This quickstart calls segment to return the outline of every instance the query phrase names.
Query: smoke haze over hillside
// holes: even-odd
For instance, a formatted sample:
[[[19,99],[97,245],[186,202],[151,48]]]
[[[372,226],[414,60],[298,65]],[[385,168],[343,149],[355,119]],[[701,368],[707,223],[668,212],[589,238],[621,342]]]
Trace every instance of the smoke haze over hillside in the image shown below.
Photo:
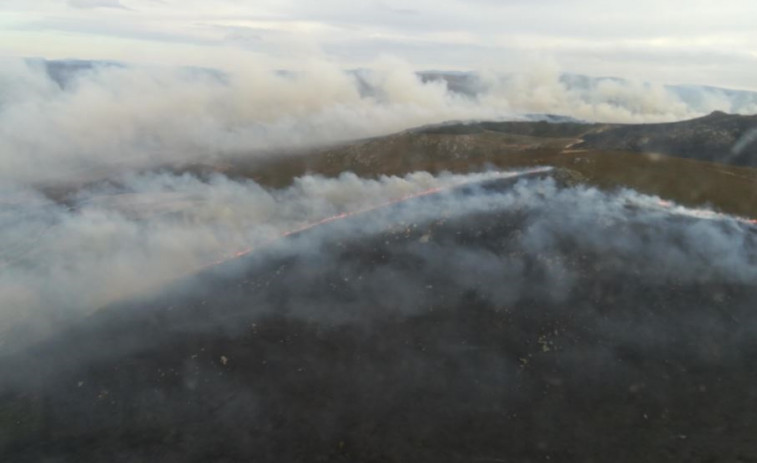
[[[23,183],[56,180],[85,180],[132,168],[239,157],[253,158],[399,131],[416,126],[452,120],[489,119],[517,119],[531,113],[559,114],[590,121],[631,122],[669,121],[694,117],[716,110],[739,112],[757,112],[757,99],[716,89],[680,89],[615,80],[584,80],[563,76],[556,67],[544,63],[515,75],[473,74],[453,83],[448,76],[419,75],[405,63],[395,59],[381,60],[369,71],[346,72],[330,63],[314,62],[297,73],[277,72],[252,62],[242,63],[233,75],[198,69],[177,69],[99,64],[88,65],[58,64],[52,77],[45,62],[5,59],[0,76],[0,177],[5,182]]]
[[[267,190],[252,182],[236,182],[219,175],[206,179],[168,174],[132,174],[132,169],[243,157],[285,156],[287,152],[449,120],[524,118],[530,113],[557,113],[583,119],[610,121],[655,121],[691,117],[712,109],[748,110],[743,101],[706,89],[683,95],[668,88],[610,80],[584,80],[566,77],[548,66],[509,76],[417,74],[400,60],[384,60],[371,70],[346,72],[326,63],[315,63],[299,73],[274,72],[249,65],[230,75],[207,70],[134,67],[104,63],[50,63],[6,59],[0,73],[0,169],[3,254],[0,270],[0,303],[5,318],[46,318],[48,324],[61,314],[86,313],[114,300],[156,287],[241,250],[257,246],[296,228],[345,212],[351,212],[417,192],[487,178],[423,174],[367,180],[346,174],[334,180],[306,176],[286,190]],[[749,254],[724,236],[710,258],[724,263],[716,267],[743,277],[754,274]],[[63,206],[35,191],[37,184],[78,182],[108,177],[116,181],[83,189]],[[604,208],[623,201],[603,194],[577,191],[576,203]],[[599,237],[589,246],[636,247],[639,237],[622,235],[622,243]],[[688,247],[677,258],[664,260],[678,274],[692,269]],[[563,233],[579,235],[581,230],[566,227],[591,215],[588,210],[575,218],[560,219]],[[731,233],[706,222],[699,231],[709,236]],[[535,252],[546,238],[543,231],[527,237]],[[424,210],[405,211],[407,221],[429,216]],[[451,210],[462,213],[464,200],[457,198]],[[496,201],[513,200],[511,194]]]
[[[757,336],[757,35],[755,2],[524,0],[321,0],[0,0],[0,462],[414,462],[757,462]]]
[[[72,205],[60,205],[28,190],[7,194],[1,208],[0,239],[4,243],[0,273],[0,303],[6,349],[21,336],[30,340],[49,331],[52,326],[88,314],[106,304],[158,291],[163,286],[237,254],[253,251],[261,260],[267,251],[317,254],[325,269],[330,259],[318,249],[334,240],[367,237],[397,226],[421,230],[437,220],[456,220],[473,214],[521,211],[530,217],[515,244],[527,256],[560,256],[566,241],[586,253],[608,256],[603,262],[609,270],[652,278],[662,285],[674,282],[709,282],[740,284],[757,279],[756,248],[752,225],[732,218],[679,207],[630,191],[610,194],[584,187],[561,190],[552,180],[520,181],[512,191],[480,190],[475,184],[513,176],[494,172],[485,174],[434,176],[424,173],[367,180],[348,173],[334,179],[310,176],[297,179],[290,188],[269,191],[252,182],[233,181],[219,175],[203,180],[188,175],[152,174],[125,176],[118,185],[108,184],[79,192]],[[517,299],[523,283],[523,261],[498,254],[469,253],[464,245],[444,246],[434,251],[434,261],[463,256],[472,268],[458,275],[460,285],[471,285],[485,293],[501,291]],[[557,257],[544,262],[544,283],[528,283],[546,295],[566,298],[577,275]],[[377,207],[381,208],[361,214],[359,219],[337,221],[322,235],[319,226],[286,243],[281,237],[329,218]],[[394,201],[441,189],[434,197],[413,199],[388,207]],[[456,185],[473,185],[467,194],[454,189]],[[503,277],[503,285],[484,282]],[[323,317],[334,316],[324,307]],[[439,261],[428,266],[444,268]]]

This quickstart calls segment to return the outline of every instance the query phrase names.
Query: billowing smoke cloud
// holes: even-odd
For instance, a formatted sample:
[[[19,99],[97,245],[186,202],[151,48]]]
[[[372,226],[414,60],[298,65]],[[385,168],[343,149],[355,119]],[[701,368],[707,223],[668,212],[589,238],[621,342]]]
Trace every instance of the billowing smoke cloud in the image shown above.
[[[383,59],[369,71],[347,72],[327,63],[313,62],[297,72],[272,71],[257,63],[242,63],[233,75],[208,70],[135,67],[115,65],[73,66],[76,72],[34,61],[3,60],[0,80],[0,178],[4,182],[50,181],[68,177],[85,180],[137,166],[212,160],[232,156],[252,157],[389,133],[416,126],[450,120],[519,118],[528,113],[561,114],[591,121],[633,122],[674,120],[697,116],[715,110],[750,112],[757,110],[754,99],[713,89],[680,89],[614,80],[584,80],[563,76],[555,66],[541,65],[515,76],[487,73],[445,76],[430,74],[418,75],[408,64],[392,59]]]
[[[369,71],[346,72],[326,63],[314,63],[299,72],[274,72],[251,65],[230,75],[209,70],[130,67],[113,64],[59,64],[7,59],[0,73],[0,210],[2,250],[0,257],[0,312],[5,327],[22,318],[51,324],[74,313],[87,313],[110,302],[147,291],[237,253],[266,244],[288,232],[339,214],[357,211],[423,191],[487,178],[415,174],[402,178],[388,177],[373,181],[346,174],[335,180],[304,176],[286,190],[267,190],[252,182],[236,182],[221,176],[203,180],[189,176],[131,173],[135,168],[237,157],[274,156],[287,151],[375,135],[446,120],[514,117],[527,112],[560,113],[585,119],[623,121],[678,119],[730,105],[728,96],[699,99],[666,88],[608,80],[589,81],[560,75],[557,69],[546,65],[520,75],[473,74],[458,76],[418,75],[405,63],[386,58]],[[86,188],[63,206],[39,194],[33,188],[41,182],[72,184],[110,176],[118,182]],[[738,275],[752,275],[744,250],[732,239],[718,252],[710,250],[723,269],[747,268]],[[606,207],[619,199],[588,190],[571,190],[569,199],[580,207]],[[622,232],[596,239],[595,246],[635,249],[642,238]],[[662,262],[667,272],[681,265],[683,273],[696,269],[686,248]],[[556,240],[547,231],[534,229],[522,244],[533,251]],[[584,214],[563,219],[564,233],[580,235]],[[484,196],[483,208],[501,208],[516,195],[502,197]],[[695,236],[721,236],[724,231],[705,221]],[[454,214],[468,210],[472,198],[458,199],[446,209]],[[428,209],[408,211],[406,219],[430,220],[433,215]],[[706,249],[725,240],[709,239],[693,248]],[[540,208],[563,197],[555,190]],[[366,233],[385,227],[387,223],[373,223]],[[611,215],[628,213],[616,208]],[[650,259],[661,251],[654,247]]]
[[[108,303],[157,290],[166,283],[192,274],[207,266],[272,243],[288,233],[304,229],[328,218],[358,212],[432,190],[448,188],[464,183],[499,178],[504,174],[444,175],[435,177],[427,173],[410,174],[405,177],[382,177],[376,180],[368,180],[346,173],[335,179],[316,177],[297,178],[291,187],[283,190],[266,190],[254,182],[237,182],[219,175],[204,181],[190,175],[150,174],[125,176],[117,186],[107,185],[80,191],[70,206],[56,203],[31,190],[6,191],[0,209],[0,239],[3,243],[0,266],[0,319],[9,330],[20,321],[53,323],[57,320],[88,313]]]
[[[24,326],[40,335],[59,322],[91,313],[106,304],[158,291],[167,284],[239,255],[272,251],[313,256],[325,268],[331,260],[321,246],[337,239],[355,239],[398,227],[418,231],[439,220],[455,220],[473,215],[520,211],[530,218],[518,226],[518,238],[511,248],[527,255],[559,255],[567,244],[576,251],[605,256],[600,261],[612,271],[651,277],[660,283],[710,281],[744,283],[757,279],[756,246],[750,223],[735,218],[684,208],[630,191],[608,194],[588,187],[560,189],[553,180],[523,181],[507,190],[476,189],[475,184],[508,180],[513,174],[494,173],[433,176],[427,173],[367,180],[348,173],[333,179],[309,176],[296,179],[291,188],[268,191],[252,181],[234,181],[219,175],[203,180],[188,175],[150,174],[126,176],[119,182],[81,191],[70,205],[60,205],[27,189],[6,194],[2,207],[0,287],[0,304],[6,345],[20,336],[33,338]],[[439,248],[418,258],[437,270],[469,263],[465,272],[456,272],[450,285],[464,286],[468,283],[500,302],[521,296],[524,260],[510,259],[496,252],[468,251],[465,246],[430,244],[422,249]],[[564,267],[559,257],[544,262],[542,294],[560,299],[570,294],[575,269]],[[285,241],[281,238],[299,230],[308,231]],[[337,316],[325,308],[318,316]],[[395,283],[391,285],[395,292],[402,293]],[[313,311],[313,304],[299,304]],[[433,196],[414,198],[433,191]]]
[[[18,426],[0,441],[13,455],[90,456],[97,461],[117,452],[122,458],[159,454],[164,461],[179,461],[212,447],[237,459],[266,451],[266,460],[279,461],[299,435],[307,435],[297,452],[326,452],[343,441],[361,455],[379,452],[402,456],[416,451],[419,438],[425,453],[464,448],[473,435],[478,454],[509,455],[519,452],[501,438],[503,430],[522,436],[527,446],[590,453],[598,435],[692,435],[723,416],[713,411],[736,404],[733,414],[752,398],[757,244],[756,226],[744,220],[680,207],[631,191],[604,192],[588,187],[567,187],[544,171],[525,176],[486,174],[436,177],[423,173],[367,181],[348,174],[336,179],[304,177],[285,190],[266,190],[251,182],[152,174],[126,178],[119,185],[82,192],[71,210],[28,195],[15,196],[26,207],[5,209],[3,242],[13,243],[14,256],[0,272],[1,306],[28,319],[3,320],[3,353],[0,357],[0,403]],[[234,253],[236,246],[259,245],[247,258],[229,261],[179,285],[163,286],[161,280]],[[72,326],[65,322],[121,293],[129,297]],[[340,218],[279,240],[280,234],[336,214]],[[166,430],[180,438],[156,449],[148,438]],[[487,422],[471,431],[460,426],[462,416]],[[566,440],[564,423],[580,423],[580,430]],[[53,334],[32,348],[21,348],[47,334]],[[158,291],[140,293],[155,282]]]
[[[0,71],[0,404],[14,434],[0,437],[0,444],[23,456],[93,452],[93,460],[109,460],[110,444],[126,459],[145,457],[144,446],[180,442],[162,461],[186,461],[185,455],[267,455],[272,462],[313,456],[307,444],[288,451],[297,440],[341,451],[354,439],[370,460],[395,453],[457,439],[460,456],[487,445],[505,452],[514,447],[501,436],[526,436],[539,453],[565,436],[565,430],[548,426],[557,411],[565,423],[580,418],[595,427],[574,427],[594,444],[597,430],[613,429],[595,416],[635,416],[628,426],[636,431],[657,420],[668,441],[676,386],[699,406],[703,392],[733,382],[745,400],[752,400],[757,236],[753,222],[708,211],[689,209],[628,190],[611,191],[564,184],[556,172],[544,169],[522,175],[494,172],[465,175],[415,173],[400,177],[360,178],[347,172],[334,179],[305,175],[281,190],[217,175],[198,177],[140,168],[237,156],[266,156],[453,119],[517,117],[528,112],[547,112],[603,121],[656,121],[691,117],[713,109],[755,110],[716,90],[688,91],[609,80],[573,82],[550,67],[517,76],[483,74],[456,79],[417,75],[405,64],[390,60],[369,71],[347,72],[319,62],[296,74],[249,68],[231,76],[207,70],[173,70],[102,65],[56,76],[40,63],[7,60]],[[69,185],[102,178],[58,201],[39,193],[38,184],[56,180]],[[384,446],[374,436],[395,433],[399,447]],[[642,411],[628,398],[649,388]],[[480,423],[480,416],[492,421],[459,434],[461,423]],[[712,393],[708,403],[719,407],[728,393]],[[702,408],[703,419],[731,414]],[[736,373],[735,381],[721,381],[725,367]],[[210,433],[186,424],[210,422]],[[104,436],[109,445],[89,445]]]

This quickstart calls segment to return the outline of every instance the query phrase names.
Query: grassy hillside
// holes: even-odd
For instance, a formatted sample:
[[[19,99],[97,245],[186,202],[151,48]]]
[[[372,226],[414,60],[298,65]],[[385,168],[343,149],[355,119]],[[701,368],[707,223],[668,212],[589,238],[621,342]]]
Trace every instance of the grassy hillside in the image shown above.
[[[757,169],[655,154],[642,154],[629,151],[602,149],[575,149],[585,131],[594,132],[598,126],[586,126],[578,124],[548,124],[558,129],[540,129],[543,123],[508,123],[494,126],[498,130],[489,130],[487,123],[422,129],[321,150],[316,152],[277,157],[255,163],[238,161],[222,166],[189,166],[189,170],[198,172],[221,171],[233,177],[247,177],[266,185],[278,187],[289,184],[294,177],[310,173],[332,176],[348,171],[367,177],[382,175],[398,175],[421,170],[433,172],[449,171],[461,173],[496,168],[503,169],[543,165],[562,167],[575,171],[589,184],[605,189],[626,187],[691,206],[709,206],[723,212],[749,217],[757,217]],[[526,135],[545,132],[548,136]]]
[[[614,145],[609,141],[617,138],[613,133],[635,133],[645,130],[659,131],[669,127],[695,127],[677,131],[679,135],[695,129],[707,120],[718,119],[718,115],[683,123],[640,126],[616,126],[596,124],[534,122],[486,122],[451,124],[420,128],[392,135],[298,153],[281,153],[264,157],[256,156],[240,156],[236,159],[210,164],[196,164],[165,167],[170,170],[205,175],[218,171],[233,178],[249,178],[265,186],[277,188],[289,185],[298,175],[315,174],[333,177],[345,172],[353,172],[362,177],[376,177],[382,175],[402,175],[416,171],[467,173],[495,168],[500,169],[549,165],[573,170],[587,184],[606,189],[625,187],[690,206],[707,206],[723,212],[757,219],[757,168],[738,166],[628,149],[628,144],[620,140]],[[62,202],[83,185],[79,184],[50,186],[44,190],[51,197]],[[598,140],[605,140],[597,147],[586,147],[596,145]]]

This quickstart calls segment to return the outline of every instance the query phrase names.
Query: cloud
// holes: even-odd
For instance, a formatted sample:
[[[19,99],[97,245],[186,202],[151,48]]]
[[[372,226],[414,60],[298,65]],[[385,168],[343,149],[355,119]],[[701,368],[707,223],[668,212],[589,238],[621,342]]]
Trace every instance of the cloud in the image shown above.
[[[73,7],[82,9],[103,8],[109,8],[126,9],[126,7],[122,4],[120,0],[68,0],[68,4]]]
[[[614,4],[595,0],[524,2],[463,2],[456,0],[397,2],[348,2],[344,0],[274,2],[270,1],[246,2],[223,0],[216,2],[131,0],[132,14],[123,15],[114,10],[125,5],[115,0],[72,0],[79,11],[61,10],[48,2],[34,6],[11,2],[9,8],[20,13],[7,18],[5,43],[11,43],[17,54],[52,55],[52,49],[33,48],[32,29],[14,37],[12,33],[29,25],[56,24],[66,27],[39,29],[60,36],[55,51],[65,57],[141,60],[145,55],[115,40],[98,44],[98,54],[69,35],[78,31],[118,39],[136,38],[157,43],[171,43],[174,51],[185,45],[197,48],[185,50],[185,64],[209,65],[211,59],[201,47],[211,42],[220,47],[241,47],[295,64],[301,56],[289,57],[285,43],[278,47],[258,47],[245,36],[238,40],[226,40],[224,28],[251,28],[265,43],[285,39],[290,43],[310,43],[310,50],[332,50],[343,66],[358,67],[389,52],[426,68],[468,68],[497,61],[502,67],[514,55],[554,56],[571,72],[629,77],[672,83],[684,82],[753,88],[755,57],[743,51],[757,48],[757,37],[751,21],[757,7],[751,2],[733,0],[712,5],[678,0],[661,4],[643,0],[621,8]],[[167,49],[159,52],[166,61],[176,56]],[[655,57],[661,53],[676,58],[665,62]],[[173,36],[183,40],[165,40]]]

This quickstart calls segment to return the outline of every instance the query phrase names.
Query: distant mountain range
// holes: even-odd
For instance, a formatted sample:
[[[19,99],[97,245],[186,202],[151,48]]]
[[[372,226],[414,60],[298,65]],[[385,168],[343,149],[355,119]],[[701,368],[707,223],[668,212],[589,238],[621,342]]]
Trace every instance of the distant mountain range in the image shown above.
[[[733,113],[750,113],[757,112],[757,92],[700,85],[665,85],[661,88],[688,106],[692,112],[709,113],[715,105],[721,110]],[[451,93],[475,99],[488,91],[488,85],[477,72],[438,71],[432,70],[417,72],[418,77],[424,82],[443,81]],[[638,88],[652,90],[653,86],[647,83],[635,83],[618,77],[593,77],[577,74],[564,73],[559,76],[559,84],[567,91],[575,94],[583,101],[592,102],[603,87],[614,84],[619,85],[634,85]],[[43,66],[51,79],[63,87],[68,86],[74,77],[84,72],[103,67],[125,67],[129,64],[111,61],[69,60],[46,60],[33,58],[27,61]],[[363,69],[348,70],[357,77],[359,89],[365,95],[373,95],[377,90],[371,85],[369,77],[371,71]],[[185,70],[212,76],[222,80],[226,78],[226,73],[215,69],[188,66]],[[505,82],[515,77],[504,73],[500,78]],[[291,74],[291,71],[279,70],[280,74]]]
[[[748,113],[757,112],[757,92],[702,85],[661,85],[662,89],[686,104],[694,112],[709,113],[714,105],[718,105],[722,110],[733,113]],[[628,86],[635,85],[639,88],[649,90],[655,88],[652,84],[643,82],[637,83],[618,77],[594,77],[578,74],[564,73],[559,76],[559,83],[566,91],[576,93],[582,101],[592,102],[603,87],[612,84]],[[476,72],[469,72],[423,71],[418,73],[419,77],[425,82],[444,81],[451,92],[472,97],[485,93],[487,89],[487,85]],[[513,79],[513,75],[501,75],[502,81]]]

